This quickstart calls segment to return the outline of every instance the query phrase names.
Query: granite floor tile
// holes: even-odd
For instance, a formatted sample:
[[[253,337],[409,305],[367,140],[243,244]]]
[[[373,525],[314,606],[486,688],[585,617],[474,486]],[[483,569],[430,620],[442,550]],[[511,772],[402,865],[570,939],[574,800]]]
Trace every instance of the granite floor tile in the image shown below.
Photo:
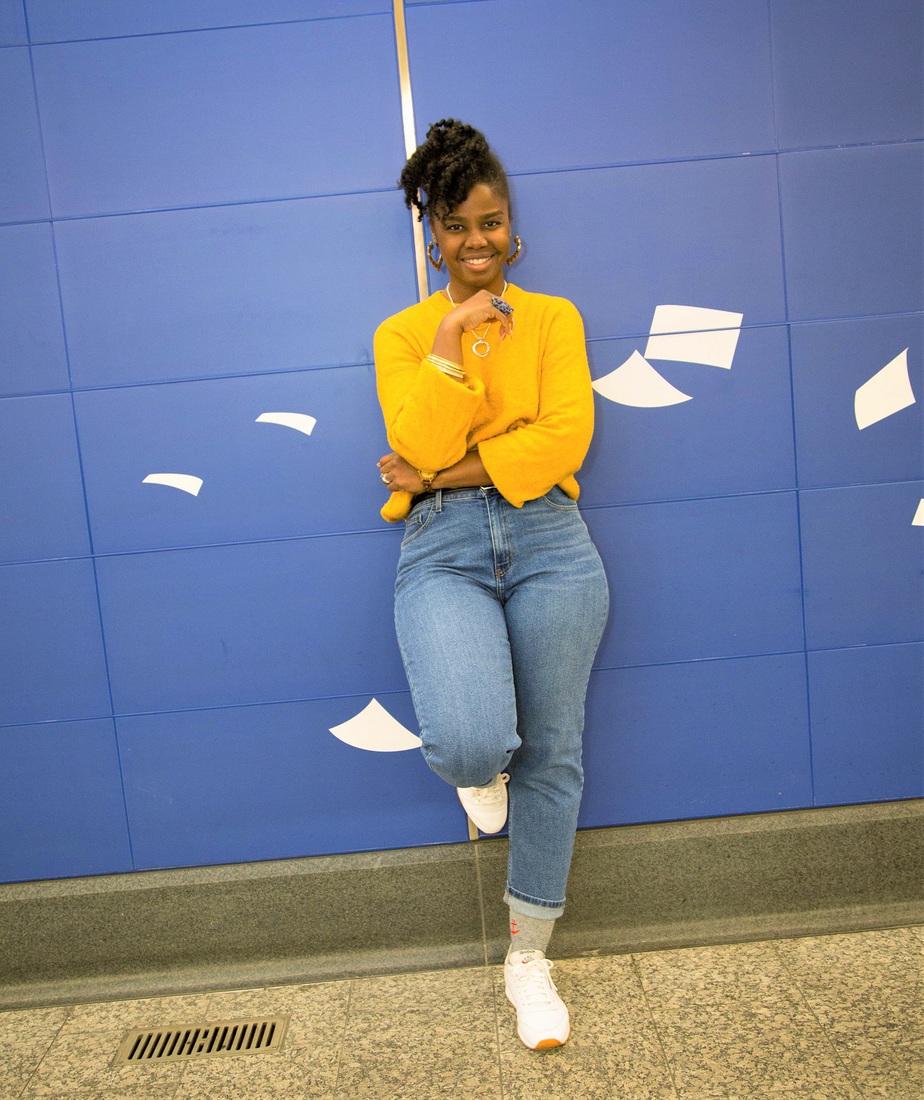
[[[124,1035],[124,1027],[113,1030],[80,1032],[57,1036],[22,1093],[22,1100],[45,1100],[50,1097],[67,1096],[74,1100],[89,1098],[117,1096],[130,1100],[143,1097],[147,1100],[160,1100],[171,1095],[180,1079],[183,1066],[177,1063],[115,1067],[110,1065]]]
[[[476,1100],[502,1100],[496,1038],[496,1020],[491,973],[484,967],[354,980],[338,1081],[337,1097],[399,1100],[443,1100],[448,1096],[462,1096]]]
[[[209,995],[202,994],[189,996],[176,996],[76,1005],[62,1028],[62,1034],[95,1031],[110,1031],[121,1028],[125,1031],[138,1028],[159,1027],[177,1024],[205,1024],[209,1018]]]
[[[589,1098],[630,1097],[634,1100],[677,1100],[668,1068],[630,956],[561,960],[551,974],[562,998],[568,1003],[572,1024],[572,1036],[567,1046],[545,1052],[530,1052],[516,1037],[516,1013],[506,999],[502,967],[495,969],[499,1022],[499,1041],[505,1100],[551,1100],[558,1097],[569,1100],[578,1095]]]
[[[866,933],[862,936],[838,935],[783,941],[775,946],[864,1096],[894,1100],[919,1100],[924,1094],[924,948],[919,929],[898,929]]]
[[[174,1100],[228,1100],[239,1097],[248,1100],[291,1100],[295,1098],[309,1100],[326,1100],[334,1096],[340,1045],[318,1047],[311,1056],[295,1057],[288,1052],[242,1055],[231,1058],[197,1059],[187,1063],[178,1087],[173,1094]]]
[[[646,995],[671,1068],[679,1100],[736,1100],[758,1096],[763,1100],[860,1100],[860,1096],[821,1025],[809,1009],[771,944],[745,944],[652,953],[636,956]]]
[[[70,1014],[70,1008],[53,1008],[28,1011],[14,1011],[0,1013],[0,1100],[16,1100],[19,1096],[55,1039]]]

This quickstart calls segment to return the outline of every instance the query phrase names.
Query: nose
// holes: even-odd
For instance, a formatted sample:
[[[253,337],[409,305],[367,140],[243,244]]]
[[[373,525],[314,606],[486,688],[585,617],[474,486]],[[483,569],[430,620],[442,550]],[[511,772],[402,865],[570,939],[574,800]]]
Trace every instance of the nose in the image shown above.
[[[472,248],[482,247],[486,242],[486,238],[480,228],[476,226],[470,230],[466,243],[467,247]]]

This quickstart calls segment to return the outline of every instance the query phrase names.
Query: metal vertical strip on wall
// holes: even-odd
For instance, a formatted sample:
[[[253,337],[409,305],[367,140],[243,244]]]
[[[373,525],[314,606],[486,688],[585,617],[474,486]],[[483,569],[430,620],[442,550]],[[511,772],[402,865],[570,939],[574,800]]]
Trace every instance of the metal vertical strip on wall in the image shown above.
[[[415,130],[412,92],[409,67],[404,0],[393,0],[394,23],[398,61],[402,116],[406,154],[409,158],[417,146]],[[426,263],[426,250],[422,223],[412,213],[418,294],[421,301],[429,294]]]

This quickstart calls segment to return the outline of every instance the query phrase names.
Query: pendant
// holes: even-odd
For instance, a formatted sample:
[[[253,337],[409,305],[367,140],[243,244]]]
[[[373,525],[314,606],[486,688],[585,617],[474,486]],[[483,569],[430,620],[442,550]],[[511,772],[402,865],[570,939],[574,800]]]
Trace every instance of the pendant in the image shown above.
[[[479,338],[473,343],[471,351],[478,357],[482,358],[486,357],[490,351],[490,346],[484,338]],[[479,350],[479,346],[483,346],[484,350]]]

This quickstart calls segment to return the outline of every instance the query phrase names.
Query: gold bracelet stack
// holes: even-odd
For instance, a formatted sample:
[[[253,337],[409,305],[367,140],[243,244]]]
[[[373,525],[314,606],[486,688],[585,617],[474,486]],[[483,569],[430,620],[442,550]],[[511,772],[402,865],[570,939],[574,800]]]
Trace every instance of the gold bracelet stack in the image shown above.
[[[439,370],[448,375],[456,380],[461,381],[465,380],[465,373],[461,365],[437,355],[431,353],[426,356],[427,360]]]

